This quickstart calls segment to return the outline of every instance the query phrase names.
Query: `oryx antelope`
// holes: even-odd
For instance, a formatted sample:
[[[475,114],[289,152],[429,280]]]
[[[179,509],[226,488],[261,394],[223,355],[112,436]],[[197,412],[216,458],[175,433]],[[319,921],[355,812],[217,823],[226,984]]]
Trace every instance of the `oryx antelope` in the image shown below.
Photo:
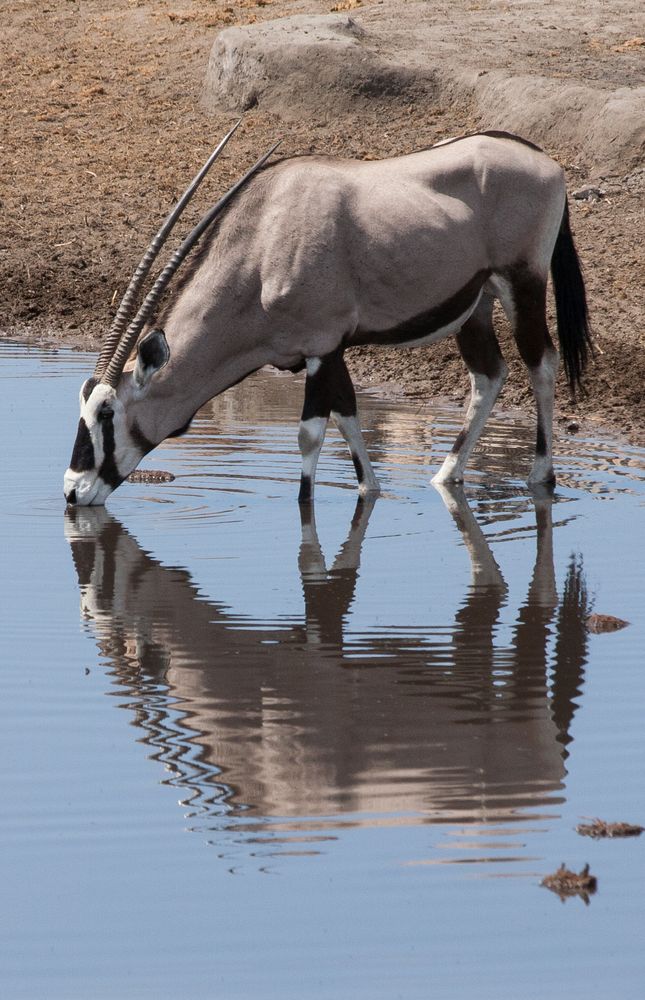
[[[537,407],[537,439],[530,484],[552,483],[552,414],[558,357],[546,325],[546,292],[549,269],[553,279],[561,356],[572,389],[580,382],[590,345],[585,289],[569,223],[564,177],[561,168],[533,144],[503,132],[485,132],[446,141],[423,151],[380,161],[352,161],[323,156],[302,156],[266,163],[275,146],[208,212],[171,258],[126,329],[136,297],[160,247],[233,129],[222,141],[169,216],[145,254],[122,301],[91,378],[82,385],[80,424],[64,486],[68,503],[99,504],[130,474],[144,455],[167,437],[182,434],[201,405],[266,364],[294,372],[306,368],[304,407],[298,438],[302,456],[301,503],[312,498],[317,461],[330,415],[348,443],[362,494],[379,491],[357,419],[355,392],[343,356],[354,345],[425,346],[453,334],[470,374],[472,390],[463,427],[434,481],[459,481],[508,372],[491,323],[494,299],[500,300],[529,373]],[[206,236],[168,307],[155,318],[154,328],[139,340],[172,276],[202,235]],[[138,340],[136,360],[126,365]]]

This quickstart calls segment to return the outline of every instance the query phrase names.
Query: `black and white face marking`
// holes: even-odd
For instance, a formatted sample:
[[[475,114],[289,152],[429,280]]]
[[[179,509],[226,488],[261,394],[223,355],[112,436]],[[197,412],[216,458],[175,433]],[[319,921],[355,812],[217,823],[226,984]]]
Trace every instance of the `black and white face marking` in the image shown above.
[[[153,449],[154,443],[148,440],[135,422],[127,423],[124,401],[140,399],[147,392],[150,381],[168,362],[170,354],[164,331],[156,328],[139,342],[134,370],[122,377],[119,387],[121,398],[114,388],[91,377],[82,385],[80,393],[80,420],[70,465],[64,477],[64,494],[68,503],[83,506],[104,504],[105,500],[127,477],[136,467],[143,456]]]
[[[123,403],[118,399],[115,389],[89,378],[80,389],[80,421],[69,467],[64,478],[64,494],[68,503],[82,505],[102,505],[110,494],[118,487],[136,466],[146,452],[152,449],[152,444],[146,441],[140,433],[128,429]]]

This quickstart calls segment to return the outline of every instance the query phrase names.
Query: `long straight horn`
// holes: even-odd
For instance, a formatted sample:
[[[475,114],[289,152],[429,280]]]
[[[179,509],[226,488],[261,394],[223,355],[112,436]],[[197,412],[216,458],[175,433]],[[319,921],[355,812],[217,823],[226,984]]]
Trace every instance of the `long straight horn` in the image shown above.
[[[105,372],[101,377],[102,382],[115,387],[142,328],[152,313],[170,281],[195,244],[240,188],[244,186],[250,179],[264,164],[280,144],[280,139],[235,183],[209,211],[187,236],[158,277],[135,317],[132,321],[113,355]]]
[[[220,142],[169,214],[147,249],[134,273],[116,314],[107,337],[101,349],[94,373],[95,378],[101,378],[117,346],[133,310],[136,297],[155,259],[176,223],[212,165],[218,157],[241,123],[241,118]]]

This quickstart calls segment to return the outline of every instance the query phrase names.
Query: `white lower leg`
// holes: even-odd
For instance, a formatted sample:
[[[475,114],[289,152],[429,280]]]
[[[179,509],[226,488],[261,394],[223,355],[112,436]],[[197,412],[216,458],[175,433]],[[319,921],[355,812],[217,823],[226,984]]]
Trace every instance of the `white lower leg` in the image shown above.
[[[360,426],[357,415],[343,416],[333,410],[331,415],[342,436],[347,442],[357,475],[360,495],[377,494],[380,490],[379,484],[371,465]]]
[[[299,499],[302,503],[313,499],[316,470],[321,449],[323,444],[328,421],[326,417],[314,417],[300,422],[298,437],[298,442],[302,458],[301,484]]]
[[[433,478],[433,483],[462,482],[466,464],[474,446],[479,438],[506,378],[507,366],[502,362],[498,373],[493,379],[479,373],[470,373],[471,385],[471,395],[463,427],[451,451],[444,461],[440,470]]]
[[[554,482],[552,452],[553,430],[553,413],[555,386],[559,358],[556,351],[547,350],[538,366],[529,370],[532,388],[535,399],[537,414],[537,434],[535,458],[528,482],[532,485]]]

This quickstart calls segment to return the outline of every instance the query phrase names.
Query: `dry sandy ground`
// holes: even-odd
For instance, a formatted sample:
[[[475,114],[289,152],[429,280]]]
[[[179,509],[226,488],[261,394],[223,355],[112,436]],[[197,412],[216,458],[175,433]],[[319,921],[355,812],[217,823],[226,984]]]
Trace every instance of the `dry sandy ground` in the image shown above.
[[[378,6],[378,0],[154,0],[104,0],[100,2],[5,0],[0,11],[2,32],[1,141],[0,329],[2,333],[88,347],[96,347],[147,241],[172,202],[234,118],[229,114],[212,114],[199,106],[204,74],[214,37],[221,28],[300,13],[360,12]],[[595,203],[572,201],[572,221],[587,279],[597,351],[588,380],[588,397],[576,405],[579,416],[622,429],[634,441],[645,442],[645,265],[643,256],[645,169],[630,169],[600,183],[607,195]],[[372,100],[353,108],[329,106],[322,112],[286,122],[259,106],[246,114],[245,122],[198,198],[187,224],[278,136],[284,135],[283,152],[321,151],[372,158],[405,152],[477,127],[497,127],[470,106],[438,98],[433,102]],[[579,16],[580,32],[568,30],[565,47],[531,49],[531,13],[519,3],[456,1],[449,6],[453,18],[462,16],[471,61],[499,65],[503,41],[512,52],[520,12],[523,63],[532,71],[611,86],[645,78],[645,50],[631,20],[621,21],[624,4],[606,5],[613,37],[595,37],[587,4],[574,0],[567,6]],[[425,351],[361,352],[349,359],[359,384],[391,384],[424,397],[432,393],[462,399],[468,383],[453,341]],[[500,44],[493,52],[467,31],[474,10],[498,9]],[[504,332],[504,349],[512,371],[501,402],[514,407],[529,397],[526,377]],[[571,191],[590,181],[584,156],[571,149],[548,148],[568,171]],[[559,394],[562,419],[575,410],[562,383]]]

